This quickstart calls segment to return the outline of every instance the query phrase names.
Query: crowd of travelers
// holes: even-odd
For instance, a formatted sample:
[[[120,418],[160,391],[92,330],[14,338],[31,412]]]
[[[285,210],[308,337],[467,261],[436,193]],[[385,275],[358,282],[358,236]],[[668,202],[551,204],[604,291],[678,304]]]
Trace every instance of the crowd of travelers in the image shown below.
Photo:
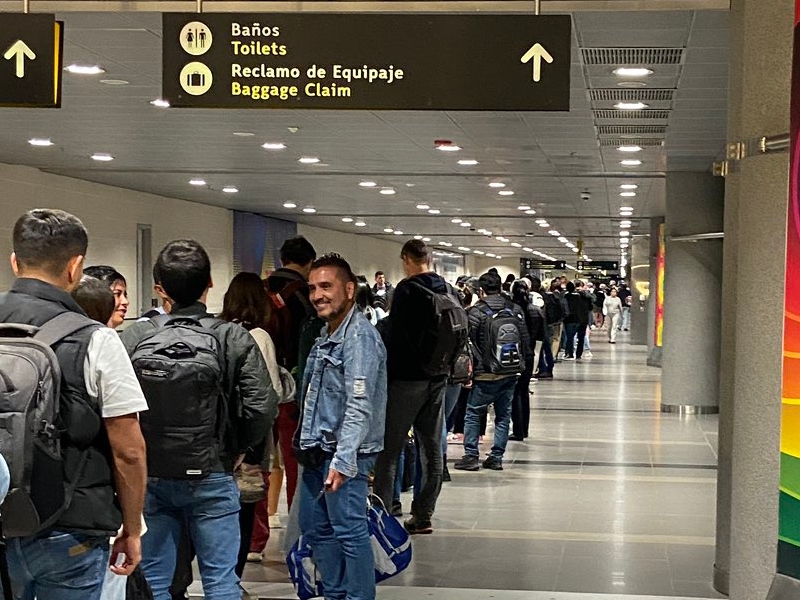
[[[379,270],[372,285],[336,253],[320,255],[303,236],[286,240],[280,251],[281,267],[268,275],[242,272],[229,283],[219,315],[209,314],[206,297],[212,285],[210,257],[196,240],[174,240],[161,249],[153,267],[154,291],[161,303],[134,321],[125,322],[129,306],[125,276],[109,265],[84,266],[89,236],[80,219],[61,210],[39,209],[27,212],[14,224],[12,265],[17,281],[0,299],[0,370],[6,375],[0,449],[10,467],[10,489],[2,508],[7,568],[14,600],[112,599],[111,590],[123,588],[121,598],[185,599],[196,559],[206,599],[235,600],[245,596],[240,581],[246,562],[261,562],[270,532],[270,499],[281,484],[271,476],[276,455],[283,467],[287,503],[320,571],[325,599],[372,600],[375,596],[373,556],[364,509],[369,487],[393,516],[409,515],[403,524],[409,535],[430,534],[441,486],[451,478],[446,463],[448,435],[460,435],[464,455],[452,466],[464,471],[502,470],[507,443],[528,437],[531,379],[553,379],[556,361],[586,358],[590,332],[607,328],[610,344],[628,327],[630,294],[626,287],[555,279],[547,286],[533,276],[503,280],[495,270],[449,283],[432,270],[432,250],[421,240],[408,240],[400,251],[405,278],[394,287]],[[479,450],[490,405],[495,419],[493,444],[483,461]],[[400,504],[400,491],[412,486],[415,494],[407,513]],[[0,459],[0,491],[4,495],[9,473]],[[40,366],[30,374],[23,362]]]

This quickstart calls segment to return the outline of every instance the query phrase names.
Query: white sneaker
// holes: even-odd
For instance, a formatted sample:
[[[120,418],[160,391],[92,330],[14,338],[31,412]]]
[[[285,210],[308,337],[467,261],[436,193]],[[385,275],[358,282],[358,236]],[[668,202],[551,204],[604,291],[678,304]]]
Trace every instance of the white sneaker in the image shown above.
[[[262,562],[263,558],[263,553],[255,552],[249,552],[246,559],[248,563],[249,562],[254,563],[258,563]]]
[[[584,353],[583,358],[591,359],[593,356],[592,352],[590,351],[588,351]]]
[[[283,528],[279,514],[269,515],[269,525],[270,529],[279,529]]]

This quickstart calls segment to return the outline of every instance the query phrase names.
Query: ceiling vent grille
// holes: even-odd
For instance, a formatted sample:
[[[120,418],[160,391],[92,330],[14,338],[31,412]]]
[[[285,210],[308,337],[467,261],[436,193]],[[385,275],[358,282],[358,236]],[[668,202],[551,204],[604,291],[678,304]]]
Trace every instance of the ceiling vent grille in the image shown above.
[[[630,135],[665,135],[667,127],[664,125],[602,125],[597,127],[598,135],[613,135],[617,136]]]
[[[668,120],[670,111],[666,110],[593,110],[595,119],[606,120]]]
[[[640,89],[636,90],[630,89],[590,89],[590,99],[593,101],[620,101],[624,102],[629,101],[647,101],[672,102],[674,98],[676,89]]]
[[[680,48],[581,48],[584,65],[591,65],[638,66],[655,65],[675,65],[682,64],[684,49]]]
[[[655,147],[664,145],[664,138],[638,138],[633,137],[629,138],[604,138],[600,139],[600,145],[603,147],[615,147],[625,145],[637,145],[643,147]]]

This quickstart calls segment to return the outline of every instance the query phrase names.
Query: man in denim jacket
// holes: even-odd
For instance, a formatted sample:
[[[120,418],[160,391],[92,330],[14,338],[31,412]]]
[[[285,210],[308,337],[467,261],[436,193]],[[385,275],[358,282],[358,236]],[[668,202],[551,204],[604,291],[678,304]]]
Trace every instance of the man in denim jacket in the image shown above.
[[[374,562],[366,520],[366,503],[369,474],[383,445],[387,394],[386,351],[377,331],[355,306],[356,279],[348,263],[337,255],[326,255],[314,262],[309,277],[310,299],[320,318],[327,323],[309,356],[303,379],[303,412],[299,434],[297,456],[304,468],[300,488],[300,528],[310,546],[322,576],[324,596],[327,600],[373,600],[375,595]]]

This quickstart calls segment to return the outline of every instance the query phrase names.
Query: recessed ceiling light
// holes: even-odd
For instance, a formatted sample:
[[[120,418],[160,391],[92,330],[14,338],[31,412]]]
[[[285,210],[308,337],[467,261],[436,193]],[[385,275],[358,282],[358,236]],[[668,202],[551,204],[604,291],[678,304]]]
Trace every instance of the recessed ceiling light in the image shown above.
[[[446,152],[456,152],[461,150],[462,148],[455,144],[449,142],[447,143],[438,144],[434,147],[438,150]]]
[[[621,183],[620,188],[624,190],[633,190],[638,189],[638,185],[634,184],[622,184]]]
[[[203,186],[207,185],[207,183],[204,179],[200,178],[194,178],[189,181],[190,186],[191,185],[196,186]]]
[[[392,195],[396,194],[396,191],[392,188],[385,188],[380,190],[380,194],[385,195]]]
[[[634,197],[638,194],[635,192],[621,192],[620,195],[622,197]]]
[[[538,223],[540,227],[545,228],[551,227],[550,226],[550,225],[547,221],[543,221],[543,222]]]
[[[623,77],[644,77],[649,75],[653,73],[652,69],[644,68],[640,68],[622,67],[614,70],[613,73],[618,76]]]
[[[501,182],[492,182],[488,184],[490,188],[496,188],[498,189],[506,187],[506,184]]]
[[[155,99],[150,102],[151,105],[161,108],[169,108],[170,104],[168,100],[163,99],[159,98],[160,99]]]
[[[516,208],[521,211],[526,211],[531,209],[531,207],[527,205],[521,205]]]
[[[27,141],[30,145],[38,147],[49,147],[55,144],[48,138],[32,138]]]
[[[297,204],[292,202],[285,202],[283,205],[283,207],[288,209],[292,209],[297,207]],[[345,220],[344,218],[343,221]],[[349,221],[344,221],[347,222]]]
[[[495,258],[496,256],[496,254],[487,252],[486,255],[488,257]]]
[[[281,142],[265,142],[261,147],[267,150],[277,151],[278,150],[282,150],[286,148],[285,144]],[[307,158],[301,158],[300,161],[301,163],[312,164],[319,162],[319,159],[309,157]]]
[[[518,248],[520,248],[523,246],[520,244],[512,241],[511,246]]]
[[[425,204],[420,204],[416,205],[416,208],[420,210],[427,210],[431,207],[429,205]]]
[[[617,147],[618,151],[628,153],[633,153],[641,151],[642,149],[640,146],[636,145],[624,145]]]
[[[446,247],[451,247],[452,245],[452,243],[445,242],[440,240],[439,245]]]
[[[366,225],[367,224],[363,221],[359,220],[360,221],[356,221],[354,225],[358,227],[365,227]]]
[[[354,219],[349,217],[344,217],[340,220],[345,223],[352,223]]]
[[[130,82],[126,80],[118,79],[104,79],[99,82],[106,85],[115,86],[121,86],[128,85]]]
[[[107,153],[96,153],[92,155],[91,154],[91,158],[96,161],[105,162],[109,162],[114,160],[113,156]]]
[[[422,236],[418,235],[415,235],[414,238],[416,240],[422,240]]]
[[[431,240],[432,239],[428,237],[424,237],[423,236],[422,241],[426,242],[430,242]]]
[[[624,166],[638,166],[642,164],[642,161],[634,159],[628,159],[620,161],[620,164]]]
[[[382,230],[386,233],[393,233],[393,228],[389,227],[387,227]]]
[[[500,255],[497,255],[496,257],[497,259],[501,259],[504,258]]]
[[[540,225],[548,223],[546,219],[537,219],[535,222],[535,223]]]
[[[436,215],[441,213],[440,209],[429,209],[428,212],[430,214]]]
[[[628,237],[630,236],[630,232],[628,231],[620,231],[620,237]]]
[[[233,135],[237,137],[253,137],[256,135],[252,132],[246,132],[241,131],[237,132],[233,132]]]
[[[453,218],[452,220],[451,218],[451,223],[458,224],[462,222],[462,219],[458,218]]]
[[[575,246],[574,244],[570,242],[566,242],[565,245],[566,246],[571,249],[572,248],[576,247]]]
[[[629,222],[621,222],[619,226],[622,229],[630,228],[631,227],[631,223]]]
[[[302,157],[297,161],[303,164],[316,164],[320,162],[320,159],[316,157]]]
[[[620,216],[628,217],[633,215],[633,211],[621,211],[620,214]]]
[[[485,253],[483,251],[477,250],[473,250],[473,253],[479,255],[484,255]]]
[[[498,192],[499,195],[504,196],[513,196],[514,194],[514,192],[510,190],[502,190]]]
[[[403,232],[398,230],[396,230],[395,232],[394,230],[394,235],[403,235]]]
[[[562,236],[558,238],[558,241],[562,243],[566,243],[569,241],[564,237]]]
[[[642,102],[620,102],[616,104],[615,103],[614,107],[619,110],[640,110],[644,109],[648,107],[648,105]]]
[[[468,222],[463,222],[459,224],[461,225],[459,226],[463,227],[468,228],[466,227],[471,227],[471,224]]]
[[[239,189],[234,186],[226,186],[222,188],[222,192],[225,193],[231,194],[236,193],[238,193]]]
[[[303,207],[303,212],[311,214],[314,213],[318,212],[317,211],[315,208],[311,207],[305,207],[304,209]]]
[[[458,161],[458,164],[464,166],[474,166],[480,163],[477,160],[473,159],[463,159]]]
[[[562,234],[556,230],[549,230],[548,232],[551,236],[558,237]]]
[[[368,188],[372,188],[377,186],[377,183],[373,181],[363,181],[359,183],[360,188],[361,187]]]
[[[87,75],[96,75],[100,74],[105,73],[105,69],[97,65],[91,65],[93,66],[85,65],[73,64],[66,67],[65,66],[65,70],[72,74]]]
[[[534,215],[538,213],[533,209],[530,209],[525,211],[525,213],[529,215]]]
[[[576,253],[580,252],[579,251],[577,247],[572,247],[571,250]]]
[[[471,251],[471,249],[467,247],[462,246],[457,248],[462,251],[467,252]]]
[[[625,206],[620,208],[620,211],[633,211],[634,209],[633,207]]]

